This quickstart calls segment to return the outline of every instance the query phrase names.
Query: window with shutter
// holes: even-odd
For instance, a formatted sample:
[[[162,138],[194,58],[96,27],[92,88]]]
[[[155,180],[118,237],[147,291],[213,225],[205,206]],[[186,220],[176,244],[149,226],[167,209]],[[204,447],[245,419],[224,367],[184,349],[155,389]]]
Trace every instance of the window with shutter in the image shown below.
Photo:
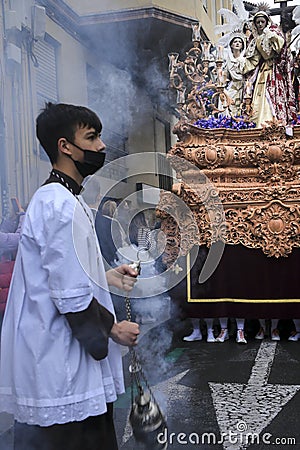
[[[37,62],[36,69],[36,85],[37,105],[38,111],[44,108],[46,102],[50,101],[56,103],[58,99],[57,70],[56,53],[58,42],[45,38],[45,40],[37,41],[34,46],[34,53]],[[39,149],[41,159],[49,160],[41,145]]]

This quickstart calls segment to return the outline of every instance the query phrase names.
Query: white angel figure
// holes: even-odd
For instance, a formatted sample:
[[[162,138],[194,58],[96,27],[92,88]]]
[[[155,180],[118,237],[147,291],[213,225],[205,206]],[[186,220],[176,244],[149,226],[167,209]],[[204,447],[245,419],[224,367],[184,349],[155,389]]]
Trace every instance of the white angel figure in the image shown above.
[[[298,6],[296,6],[293,11],[293,15],[292,18],[296,24],[296,27],[292,30],[291,35],[293,39],[297,39],[296,44],[296,48],[299,48],[300,50],[300,38],[299,40],[300,34],[300,5]]]
[[[250,24],[250,14],[245,8],[243,0],[233,0],[233,5],[236,12],[234,12],[226,8],[222,8],[217,12],[226,20],[225,24],[215,26],[214,29],[215,33],[218,34],[224,33],[224,35],[218,40],[218,44],[227,47],[234,31],[239,31],[247,34],[247,29],[250,29],[249,22]]]

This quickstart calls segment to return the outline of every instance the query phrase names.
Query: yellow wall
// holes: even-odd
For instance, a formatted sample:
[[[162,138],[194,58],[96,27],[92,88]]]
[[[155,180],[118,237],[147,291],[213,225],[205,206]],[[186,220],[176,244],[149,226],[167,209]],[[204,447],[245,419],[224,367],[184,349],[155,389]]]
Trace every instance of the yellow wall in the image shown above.
[[[221,8],[222,2],[221,0],[209,0],[208,5],[208,11],[206,11],[201,0],[121,0],[94,0],[90,0],[86,2],[75,0],[66,0],[66,2],[79,16],[83,16],[95,14],[103,14],[111,12],[118,12],[142,9],[147,8],[155,8],[187,18],[191,20],[198,20],[200,21],[205,32],[210,40],[215,41],[215,36],[213,27],[215,18],[211,17],[213,12],[212,3],[216,4],[215,9],[217,11]],[[231,7],[232,0],[224,0],[223,7]],[[218,20],[220,17],[217,13]]]
[[[100,0],[91,0],[83,2],[76,0],[66,0],[65,3],[67,3],[77,14],[82,15],[112,11],[118,11],[132,9],[137,9],[155,7],[169,11],[184,16],[189,16],[194,17],[198,15],[197,11],[203,8],[201,0],[132,0]]]

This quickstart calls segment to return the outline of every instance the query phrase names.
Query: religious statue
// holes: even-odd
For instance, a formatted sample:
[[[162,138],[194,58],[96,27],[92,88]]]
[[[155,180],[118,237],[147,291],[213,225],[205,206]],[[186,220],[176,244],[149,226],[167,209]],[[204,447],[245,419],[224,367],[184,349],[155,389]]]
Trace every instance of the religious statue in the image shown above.
[[[227,74],[228,83],[226,88],[226,92],[231,99],[230,112],[233,117],[240,116],[242,113],[241,108],[243,101],[243,90],[244,86],[243,73],[243,68],[245,60],[244,54],[245,48],[245,39],[242,33],[238,32],[232,34],[232,36],[228,46],[228,55],[225,62],[225,67]]]
[[[252,31],[245,53],[245,63],[243,72],[247,79],[252,79],[254,85],[252,98],[253,120],[259,128],[265,123],[274,119],[281,121],[284,126],[291,125],[296,118],[295,98],[291,75],[292,71],[292,58],[284,37],[282,32],[278,26],[272,22],[269,14],[265,11],[261,10],[254,14]]]

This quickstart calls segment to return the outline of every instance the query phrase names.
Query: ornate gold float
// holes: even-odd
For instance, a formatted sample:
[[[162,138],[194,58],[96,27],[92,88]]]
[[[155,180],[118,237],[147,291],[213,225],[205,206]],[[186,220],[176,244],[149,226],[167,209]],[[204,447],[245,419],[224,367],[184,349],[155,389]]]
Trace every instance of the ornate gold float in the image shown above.
[[[241,244],[250,248],[260,248],[267,256],[284,257],[291,253],[293,248],[300,246],[300,126],[294,127],[294,137],[287,137],[285,128],[275,121],[262,128],[238,131],[226,129],[202,129],[180,120],[173,130],[180,140],[169,150],[168,158],[180,181],[173,186],[173,193],[183,199],[190,212],[183,217],[177,217],[174,196],[167,192],[162,193],[159,206],[163,229],[167,237],[166,259],[170,262],[178,255],[186,255],[193,245],[205,245],[209,247],[212,243],[220,240],[227,244]],[[198,226],[197,232],[194,225],[195,220]],[[215,209],[218,217],[213,218]],[[184,161],[191,163],[187,166]]]
[[[240,244],[253,249],[261,249],[263,253],[269,257],[287,257],[293,249],[300,246],[300,125],[284,127],[279,121],[266,122],[262,128],[254,128],[255,124],[251,120],[252,110],[249,102],[251,87],[246,84],[240,117],[230,117],[230,100],[226,99],[226,71],[223,66],[222,51],[218,46],[212,51],[213,45],[208,42],[201,42],[200,33],[200,25],[193,25],[192,48],[187,52],[184,61],[179,61],[179,53],[169,54],[170,87],[177,91],[177,111],[179,119],[173,130],[179,140],[170,150],[167,156],[179,180],[173,187],[173,192],[162,192],[157,214],[162,220],[162,229],[167,236],[166,261],[170,264],[179,256],[187,255],[189,251],[194,245],[210,247],[213,243],[219,241],[233,245]],[[219,122],[215,128],[210,123],[207,129],[205,120],[218,120],[223,113],[225,122],[228,117],[233,121],[229,127],[221,128]],[[178,207],[175,195],[181,199],[188,208],[183,211]]]

